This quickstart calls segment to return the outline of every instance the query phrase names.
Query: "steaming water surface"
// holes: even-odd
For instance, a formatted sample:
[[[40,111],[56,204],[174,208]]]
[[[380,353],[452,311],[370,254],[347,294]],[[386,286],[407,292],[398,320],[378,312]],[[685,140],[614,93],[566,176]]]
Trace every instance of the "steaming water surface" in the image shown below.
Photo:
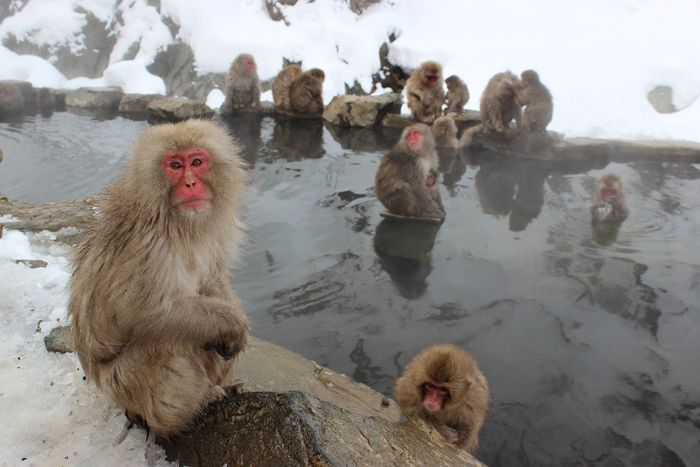
[[[233,273],[237,290],[247,304],[255,334],[298,352],[389,395],[400,369],[417,350],[436,342],[449,341],[464,346],[476,356],[492,387],[493,400],[477,456],[492,466],[547,465],[653,465],[696,465],[700,456],[700,242],[700,166],[687,164],[635,163],[584,167],[505,158],[496,154],[443,154],[441,188],[448,218],[442,226],[388,222],[380,217],[381,206],[373,195],[373,180],[382,151],[391,145],[397,134],[366,131],[332,133],[319,123],[249,118],[228,122],[243,144],[252,176],[246,204],[249,238],[244,261]],[[0,147],[6,155],[0,166],[0,194],[26,201],[62,200],[93,194],[117,176],[130,145],[147,124],[118,118],[103,120],[59,112],[50,118],[29,117],[19,123],[0,123]],[[618,230],[592,230],[587,209],[597,176],[613,170],[623,178],[631,215]]]

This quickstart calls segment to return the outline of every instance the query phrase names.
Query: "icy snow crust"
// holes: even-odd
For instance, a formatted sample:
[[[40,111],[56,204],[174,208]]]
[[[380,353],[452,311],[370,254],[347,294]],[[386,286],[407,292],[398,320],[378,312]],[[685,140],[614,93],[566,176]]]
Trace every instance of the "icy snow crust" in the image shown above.
[[[549,128],[573,136],[700,140],[700,54],[696,53],[700,37],[700,3],[693,0],[594,0],[574,3],[555,0],[450,1],[386,0],[357,16],[340,0],[300,2],[294,7],[280,6],[288,24],[270,20],[261,0],[161,0],[161,14],[144,0],[119,3],[115,0],[30,0],[22,10],[0,23],[0,37],[12,36],[52,47],[63,44],[78,52],[85,45],[81,32],[86,16],[75,11],[78,7],[109,23],[119,11],[124,24],[114,21],[117,43],[110,56],[110,65],[102,78],[68,80],[47,61],[31,56],[20,56],[0,46],[0,78],[29,80],[37,86],[72,88],[88,85],[121,85],[126,92],[165,93],[163,80],[145,70],[158,52],[177,39],[190,44],[195,54],[198,72],[226,72],[231,60],[242,51],[255,54],[261,79],[270,79],[280,70],[282,57],[303,62],[305,68],[320,67],[326,71],[324,95],[327,102],[356,81],[367,91],[371,86],[371,75],[379,69],[378,49],[391,32],[399,37],[390,47],[390,60],[410,70],[429,58],[443,62],[445,75],[458,74],[466,81],[472,94],[468,108],[478,108],[479,95],[491,75],[509,69],[517,73],[528,68],[537,69],[555,98],[555,116]],[[673,114],[658,114],[645,99],[648,91],[659,84],[673,87],[675,106],[684,110]],[[181,26],[176,39],[162,21],[165,16]],[[125,52],[136,42],[140,47],[135,60],[123,61]],[[221,100],[214,94],[212,103]]]

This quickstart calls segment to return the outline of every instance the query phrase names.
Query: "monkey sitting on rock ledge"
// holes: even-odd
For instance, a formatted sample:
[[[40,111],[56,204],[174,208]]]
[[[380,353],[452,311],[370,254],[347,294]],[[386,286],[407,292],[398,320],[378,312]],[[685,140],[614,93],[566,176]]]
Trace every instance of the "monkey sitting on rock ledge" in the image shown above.
[[[410,218],[436,223],[442,223],[445,217],[445,212],[437,183],[438,156],[435,150],[435,142],[430,128],[424,124],[416,124],[405,129],[396,145],[383,156],[375,180],[375,188],[377,197],[388,210],[381,214],[385,217]]]

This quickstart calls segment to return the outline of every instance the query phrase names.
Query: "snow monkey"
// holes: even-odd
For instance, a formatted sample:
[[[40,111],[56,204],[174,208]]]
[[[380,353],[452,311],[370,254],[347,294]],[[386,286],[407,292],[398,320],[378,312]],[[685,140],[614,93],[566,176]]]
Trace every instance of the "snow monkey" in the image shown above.
[[[609,173],[598,178],[597,185],[590,210],[593,222],[616,222],[624,220],[629,214],[629,209],[622,191],[623,187],[622,182],[619,176],[613,173]]]
[[[146,130],[136,142],[124,172],[100,197],[98,215],[73,259],[73,272],[69,285],[69,312],[73,322],[73,343],[87,377],[125,409],[126,417],[133,422],[140,422],[160,437],[167,437],[185,429],[192,418],[210,402],[225,397],[231,389],[221,386],[238,353],[246,346],[249,323],[229,280],[230,265],[237,255],[237,245],[242,235],[239,210],[246,180],[246,176],[237,145],[225,131],[211,122],[191,120],[181,123],[155,126]]]
[[[397,144],[382,157],[375,179],[375,189],[377,197],[386,208],[393,213],[404,216],[440,219],[444,220],[445,214],[437,183],[438,158],[435,149],[435,144],[430,128],[423,124],[417,124],[405,128]]]
[[[521,82],[515,85],[516,98],[519,104],[525,107],[522,118],[522,127],[525,131],[532,132],[542,132],[546,130],[547,125],[551,122],[553,113],[553,106],[552,97],[546,86],[541,83],[538,73],[533,70],[526,70],[521,73]]]
[[[260,102],[260,81],[258,77],[256,64],[252,55],[245,53],[237,56],[231,64],[225,82],[225,93],[226,97],[221,109],[222,114],[230,113],[232,109],[243,107],[259,106]]]
[[[283,68],[272,82],[271,87],[275,109],[279,111],[283,111],[287,112],[291,111],[290,95],[290,91],[292,84],[296,79],[302,73],[301,68],[298,64],[289,64]]]
[[[408,106],[414,119],[420,122],[428,123],[432,123],[434,119],[441,115],[441,110],[445,97],[443,86],[442,69],[441,65],[434,61],[428,61],[421,64],[420,67],[413,71],[406,84],[406,93]]]
[[[433,121],[432,130],[435,142],[435,146],[438,148],[458,148],[458,141],[457,137],[458,129],[454,119],[450,116],[442,116]]]
[[[450,344],[441,344],[424,349],[407,364],[401,377],[397,380],[395,388],[396,399],[403,415],[420,417],[430,423],[447,439],[473,454],[478,446],[479,433],[484,422],[490,399],[490,392],[488,383],[472,356],[465,350]]]
[[[520,126],[521,108],[515,97],[515,88],[519,83],[519,79],[512,73],[507,71],[493,76],[489,81],[482,95],[480,106],[480,113],[483,127],[489,131],[503,132],[508,128],[511,121],[515,118],[517,126]]]
[[[445,115],[446,115],[452,112],[461,113],[465,104],[469,101],[470,96],[467,85],[456,75],[450,75],[445,81],[448,90],[446,96],[446,101],[447,107],[445,110]]]
[[[322,89],[325,78],[325,74],[320,68],[313,68],[300,74],[293,82],[290,89],[290,99],[292,111],[297,113],[311,115],[322,115],[324,108],[322,93]]]

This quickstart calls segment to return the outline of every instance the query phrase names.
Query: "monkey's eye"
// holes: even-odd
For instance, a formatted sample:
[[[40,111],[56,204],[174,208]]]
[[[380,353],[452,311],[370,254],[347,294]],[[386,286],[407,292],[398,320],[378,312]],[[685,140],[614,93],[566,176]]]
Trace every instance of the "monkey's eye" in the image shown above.
[[[200,158],[196,158],[192,160],[191,165],[194,166],[200,166],[203,164],[203,160]]]
[[[182,164],[178,161],[174,160],[169,163],[170,168],[175,170],[180,169],[182,168]]]

